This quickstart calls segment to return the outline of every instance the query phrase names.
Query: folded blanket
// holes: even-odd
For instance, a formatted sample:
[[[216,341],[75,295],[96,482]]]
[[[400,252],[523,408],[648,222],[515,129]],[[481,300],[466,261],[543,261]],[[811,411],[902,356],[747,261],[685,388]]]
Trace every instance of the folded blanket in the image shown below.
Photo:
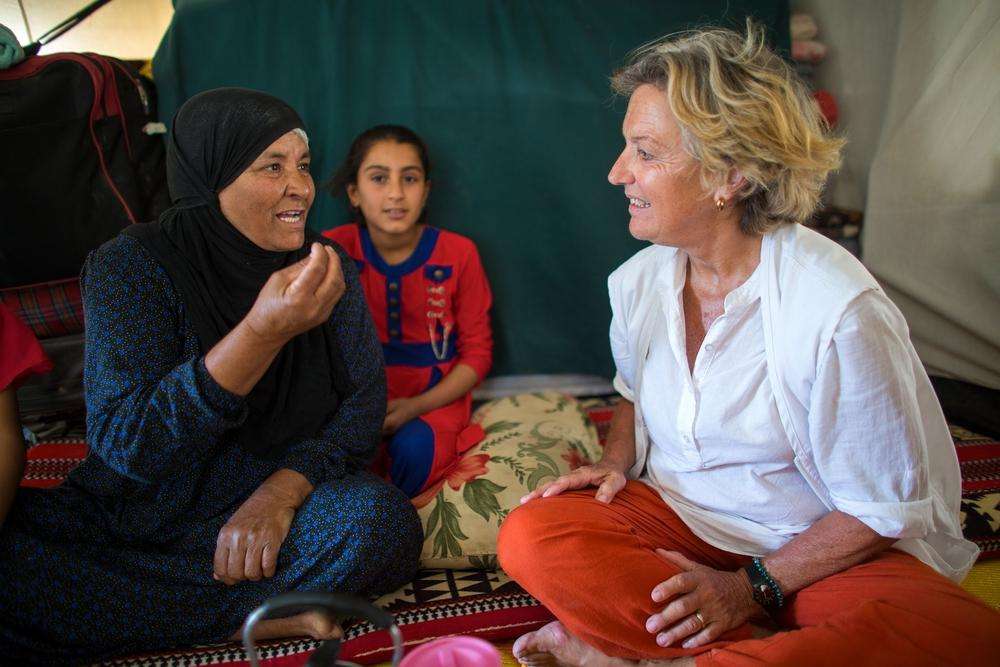
[[[0,70],[6,69],[16,64],[25,58],[24,52],[15,34],[8,28],[0,23]]]

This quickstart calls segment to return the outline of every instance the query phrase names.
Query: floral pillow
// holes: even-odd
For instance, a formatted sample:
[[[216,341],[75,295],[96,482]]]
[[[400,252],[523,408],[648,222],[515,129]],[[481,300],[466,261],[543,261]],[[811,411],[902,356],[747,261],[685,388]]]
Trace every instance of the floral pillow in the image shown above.
[[[579,403],[573,398],[554,392],[539,392],[494,400],[482,405],[472,417],[486,431],[486,439],[463,454],[438,482],[413,499],[425,529],[425,540],[421,556],[422,567],[496,569],[496,541],[500,524],[509,512],[519,505],[519,499],[541,483],[597,459],[600,451],[596,430]]]

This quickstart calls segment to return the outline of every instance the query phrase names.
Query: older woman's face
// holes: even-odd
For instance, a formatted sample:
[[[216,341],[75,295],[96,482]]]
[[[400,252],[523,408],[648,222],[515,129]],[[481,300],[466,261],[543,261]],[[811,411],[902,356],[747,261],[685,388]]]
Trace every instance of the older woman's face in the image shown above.
[[[680,129],[670,109],[665,92],[649,84],[637,88],[631,96],[623,125],[625,147],[609,172],[608,179],[612,184],[624,186],[624,194],[629,200],[628,210],[630,215],[629,231],[635,238],[663,245],[682,246],[695,242],[704,232],[704,225],[697,224],[713,214],[714,205],[711,196],[702,189],[697,162],[683,149]]]
[[[297,133],[290,131],[271,144],[235,181],[219,192],[220,207],[226,218],[252,242],[261,248],[273,251],[288,251],[300,248],[304,244],[307,213],[314,199],[314,183],[309,171],[310,157],[307,144]]]

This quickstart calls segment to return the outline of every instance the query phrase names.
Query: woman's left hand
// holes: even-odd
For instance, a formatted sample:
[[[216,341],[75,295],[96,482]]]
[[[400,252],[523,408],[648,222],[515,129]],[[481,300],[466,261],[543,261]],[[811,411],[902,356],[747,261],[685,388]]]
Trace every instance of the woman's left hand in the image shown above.
[[[294,499],[264,483],[237,510],[223,527],[218,536],[214,560],[214,578],[230,586],[244,580],[258,581],[263,577],[271,577],[275,574],[279,550],[287,536],[297,508]]]
[[[655,602],[670,601],[663,610],[649,617],[646,623],[647,632],[656,633],[657,645],[670,646],[682,641],[683,648],[692,648],[712,642],[724,633],[745,623],[761,609],[754,601],[748,580],[741,571],[734,572],[722,571],[691,561],[680,553],[657,549],[656,553],[664,560],[680,568],[681,572],[654,587],[650,594]]]
[[[398,398],[387,401],[387,412],[382,429],[383,435],[390,435],[394,433],[407,422],[417,417],[422,413],[415,399],[411,398]]]

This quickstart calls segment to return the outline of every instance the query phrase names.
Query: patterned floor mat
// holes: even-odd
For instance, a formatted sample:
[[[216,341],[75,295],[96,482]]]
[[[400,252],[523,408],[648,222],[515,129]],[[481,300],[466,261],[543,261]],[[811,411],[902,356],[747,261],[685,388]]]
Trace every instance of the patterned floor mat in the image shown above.
[[[491,641],[509,639],[539,627],[553,619],[550,613],[501,571],[493,572],[474,570],[422,570],[413,581],[396,591],[377,599],[374,603],[392,613],[402,633],[407,649],[444,636],[457,635],[477,636]],[[97,663],[104,667],[193,667],[197,665],[223,665],[238,667],[249,664],[244,651],[236,643],[176,651],[165,651],[138,655]],[[371,664],[390,659],[392,650],[391,640],[387,632],[378,630],[368,622],[345,622],[345,634],[340,657],[361,664]],[[265,642],[258,647],[262,665],[268,667],[287,667],[304,664],[319,643],[306,639]]]
[[[501,572],[474,570],[424,570],[408,585],[376,601],[396,616],[408,646],[455,634],[473,635],[496,641],[510,639],[540,626],[552,619],[548,611]],[[953,425],[951,431],[962,472],[963,482],[962,518],[965,535],[981,547],[983,559],[1000,556],[1000,443]],[[71,419],[54,424],[40,434],[39,444],[29,449],[22,486],[41,488],[55,487],[86,455],[82,421]],[[192,667],[196,665],[248,665],[244,651],[235,643],[180,651],[152,653],[99,663],[117,667]],[[391,648],[388,634],[364,622],[346,626],[342,657],[365,665],[390,659]],[[283,667],[303,664],[318,644],[308,640],[288,640],[261,644],[262,664],[268,667]],[[616,401],[608,396],[581,400],[597,429],[602,445],[605,441]]]

